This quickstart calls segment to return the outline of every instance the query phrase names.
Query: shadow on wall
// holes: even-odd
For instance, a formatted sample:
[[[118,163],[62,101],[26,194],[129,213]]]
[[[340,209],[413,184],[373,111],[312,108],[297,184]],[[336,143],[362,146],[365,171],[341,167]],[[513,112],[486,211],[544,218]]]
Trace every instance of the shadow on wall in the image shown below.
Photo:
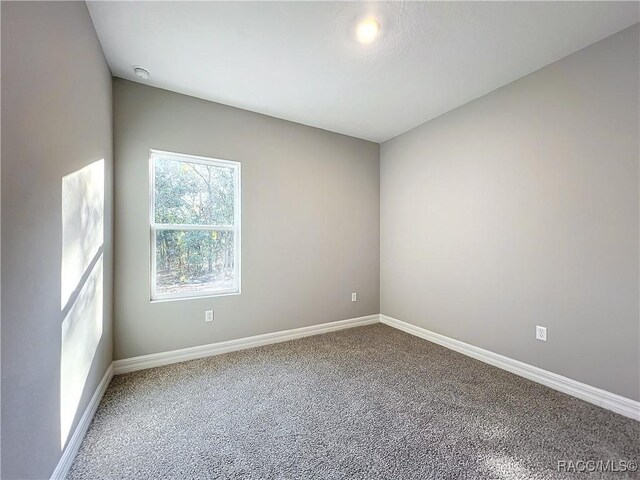
[[[61,449],[65,446],[74,421],[89,372],[102,335],[103,315],[103,254],[104,232],[104,160],[99,160],[62,178],[62,245],[61,268],[61,305],[63,321],[61,330],[60,385],[60,405]]]

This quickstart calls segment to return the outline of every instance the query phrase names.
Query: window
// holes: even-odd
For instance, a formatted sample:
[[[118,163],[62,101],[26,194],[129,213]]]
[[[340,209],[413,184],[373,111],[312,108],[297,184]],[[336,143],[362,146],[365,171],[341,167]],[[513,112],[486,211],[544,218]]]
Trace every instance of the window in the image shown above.
[[[150,218],[151,234],[151,300],[158,300],[240,293],[240,163],[151,150],[150,166],[151,198]]]

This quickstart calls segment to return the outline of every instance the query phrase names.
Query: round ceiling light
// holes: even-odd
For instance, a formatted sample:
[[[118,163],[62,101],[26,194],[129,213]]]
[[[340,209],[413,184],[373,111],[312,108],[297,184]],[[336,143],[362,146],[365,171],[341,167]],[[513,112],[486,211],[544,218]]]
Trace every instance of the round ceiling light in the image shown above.
[[[379,22],[374,18],[368,18],[357,24],[356,30],[356,34],[357,38],[360,43],[367,44],[373,42],[379,34],[380,26]]]
[[[144,80],[146,80],[150,78],[150,74],[147,70],[143,68],[138,66],[133,66],[133,70],[136,76]]]

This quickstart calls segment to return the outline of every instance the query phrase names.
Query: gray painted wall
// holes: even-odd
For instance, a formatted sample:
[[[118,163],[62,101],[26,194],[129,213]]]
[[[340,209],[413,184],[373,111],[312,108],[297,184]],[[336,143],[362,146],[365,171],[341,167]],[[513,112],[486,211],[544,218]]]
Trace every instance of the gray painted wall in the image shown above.
[[[114,357],[118,359],[379,313],[379,148],[377,144],[170,92],[115,78],[114,90],[115,206],[115,262]],[[242,294],[238,295],[151,303],[149,297],[149,149],[155,149],[239,161],[242,165]],[[215,309],[215,322],[204,323],[205,309]],[[358,302],[351,302],[351,292],[358,292]]]
[[[639,29],[636,25],[381,145],[381,313],[433,331],[505,355],[636,400],[640,399],[639,254],[639,136],[640,125],[639,62]],[[534,340],[535,325],[548,326],[548,343]]]
[[[2,361],[2,441],[1,448],[2,478],[49,478],[61,455],[60,397],[62,324],[77,296],[64,309],[61,304],[62,178],[100,159],[105,159],[104,270],[102,335],[91,365],[74,424],[80,416],[112,359],[111,312],[111,224],[112,92],[111,77],[84,2],[2,2],[2,152],[2,258],[1,339]]]

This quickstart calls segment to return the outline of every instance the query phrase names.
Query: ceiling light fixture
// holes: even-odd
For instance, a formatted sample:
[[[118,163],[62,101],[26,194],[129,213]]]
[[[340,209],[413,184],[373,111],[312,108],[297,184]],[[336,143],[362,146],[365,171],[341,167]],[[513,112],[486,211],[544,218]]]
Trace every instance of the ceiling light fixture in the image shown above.
[[[357,24],[356,30],[356,34],[357,38],[360,43],[366,44],[370,43],[374,41],[378,35],[380,29],[380,25],[378,21],[374,18],[368,18]]]
[[[143,68],[138,66],[133,66],[133,70],[136,76],[144,80],[146,80],[150,78],[150,74],[147,70]]]

